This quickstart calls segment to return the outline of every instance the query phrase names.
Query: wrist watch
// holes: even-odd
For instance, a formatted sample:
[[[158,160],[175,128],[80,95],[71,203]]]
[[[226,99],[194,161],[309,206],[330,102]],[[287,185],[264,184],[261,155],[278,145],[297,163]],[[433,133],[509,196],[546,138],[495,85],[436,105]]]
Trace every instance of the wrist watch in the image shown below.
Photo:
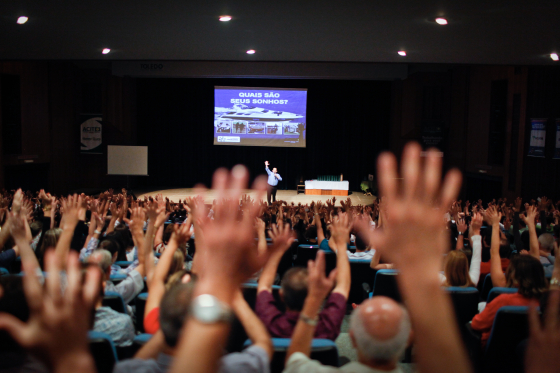
[[[233,313],[230,307],[222,302],[214,296],[209,294],[202,294],[193,299],[190,307],[191,315],[198,321],[205,324],[212,324],[220,322],[231,322],[233,319]]]

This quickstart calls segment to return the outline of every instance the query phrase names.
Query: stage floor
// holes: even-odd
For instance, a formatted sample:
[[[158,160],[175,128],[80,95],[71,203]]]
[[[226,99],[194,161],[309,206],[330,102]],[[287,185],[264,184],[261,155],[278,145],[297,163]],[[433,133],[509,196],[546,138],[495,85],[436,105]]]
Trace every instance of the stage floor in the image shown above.
[[[188,197],[195,196],[195,188],[181,188],[179,189],[151,190],[134,190],[135,195],[139,198],[143,198],[145,196],[154,196],[157,194],[161,194],[171,200],[176,202],[180,199],[182,200]],[[305,204],[309,204],[310,202],[319,200],[323,202],[334,197],[329,195],[306,195],[300,191],[299,195],[295,190],[277,190],[277,200],[282,200],[288,203],[294,202],[296,204],[300,203]],[[347,198],[351,199],[353,205],[368,205],[372,204],[376,197],[374,196],[367,196],[360,192],[351,192],[350,196],[335,196],[337,200],[335,205],[340,205],[339,201]],[[206,192],[205,203],[211,204],[216,195],[216,194],[212,189]],[[248,193],[254,198],[255,198],[254,193]],[[266,195],[264,195],[264,200],[266,200]]]

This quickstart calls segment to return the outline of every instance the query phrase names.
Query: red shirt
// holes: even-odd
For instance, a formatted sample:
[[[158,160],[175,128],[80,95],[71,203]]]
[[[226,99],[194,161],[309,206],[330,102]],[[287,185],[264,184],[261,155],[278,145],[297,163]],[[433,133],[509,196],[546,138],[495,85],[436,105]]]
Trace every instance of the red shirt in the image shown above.
[[[158,331],[160,327],[159,320],[159,307],[157,307],[153,309],[145,316],[143,323],[144,321],[144,327],[145,333],[154,334]]]
[[[528,306],[532,299],[524,297],[518,293],[513,294],[502,294],[497,297],[486,305],[485,309],[481,313],[476,315],[473,319],[471,325],[473,329],[482,332],[482,336],[481,341],[484,348],[491,333],[492,327],[497,311],[504,306]]]
[[[272,337],[281,338],[291,338],[297,322],[299,318],[299,312],[295,311],[291,311],[281,312],[276,306],[276,302],[272,294],[268,291],[260,291],[257,296],[255,308],[255,312],[267,328]],[[323,309],[319,315],[319,320],[315,331],[314,338],[330,339],[334,341],[338,336],[340,332],[342,321],[346,312],[346,298],[342,295],[338,293],[331,293],[326,302]]]

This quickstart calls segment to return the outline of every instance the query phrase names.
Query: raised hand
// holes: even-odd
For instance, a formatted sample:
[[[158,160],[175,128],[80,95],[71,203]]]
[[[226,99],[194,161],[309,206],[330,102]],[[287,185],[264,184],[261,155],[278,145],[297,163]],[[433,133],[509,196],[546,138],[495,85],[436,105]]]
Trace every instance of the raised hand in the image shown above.
[[[22,207],[23,201],[23,193],[21,189],[18,189],[14,195],[14,197],[12,203],[12,212],[15,214],[19,214],[20,211]]]
[[[237,220],[239,201],[240,196],[247,185],[248,173],[245,167],[236,165],[230,174],[227,170],[220,169],[215,172],[213,180],[213,188],[218,194],[218,202],[215,207],[214,220],[209,219],[205,214],[199,214],[200,206],[195,207],[195,213],[196,224],[199,228],[196,233],[197,249],[195,260],[196,271],[202,281],[217,282],[216,286],[224,288],[224,281],[235,287],[259,270],[268,258],[269,252],[259,252],[254,237],[254,221],[260,208],[256,203],[244,213],[241,222]],[[266,179],[258,178],[254,186],[258,191],[257,200],[261,199],[266,186]],[[232,294],[223,294],[226,299],[230,298]]]
[[[290,229],[289,224],[283,224],[281,223],[277,226],[272,224],[272,230],[269,231],[269,235],[272,240],[273,244],[272,251],[276,252],[277,251],[283,254],[290,247],[294,240],[294,235]],[[263,220],[257,219],[261,221]]]
[[[322,301],[330,292],[333,288],[335,283],[337,269],[331,271],[328,277],[325,275],[326,271],[326,265],[325,254],[322,250],[318,250],[315,261],[308,261],[308,297]]]
[[[140,232],[142,235],[145,218],[145,214],[144,210],[140,207],[135,207],[137,208],[133,208],[131,212],[131,216],[130,220],[126,218],[124,218],[124,220],[129,227],[132,233],[133,232]]]
[[[350,232],[352,225],[349,218],[348,214],[343,213],[335,217],[330,227],[331,235],[332,239],[334,240],[335,244],[339,250],[346,251],[346,246],[349,240],[350,236]]]
[[[61,228],[74,230],[79,221],[79,214],[82,207],[82,197],[75,194],[74,196],[69,196],[68,199],[63,201],[62,205],[64,209],[63,220],[61,223]]]
[[[389,262],[393,262],[398,267],[403,266],[421,268],[425,271],[431,270],[437,273],[441,264],[441,254],[448,249],[448,242],[445,231],[444,214],[458,194],[461,182],[461,174],[455,170],[448,172],[440,192],[441,160],[433,151],[429,151],[423,168],[420,163],[420,147],[416,144],[408,144],[403,152],[402,175],[404,181],[399,193],[397,165],[394,155],[386,153],[380,156],[378,162],[378,179],[380,183],[380,190],[383,197],[380,209],[385,210],[384,229],[375,231],[369,234],[372,246],[379,249]]]
[[[490,206],[486,211],[484,215],[484,219],[490,226],[494,226],[499,225],[502,215],[499,211],[498,213],[496,206]]]
[[[28,261],[21,262],[26,274],[23,278],[25,294],[30,312],[29,320],[25,323],[10,314],[0,314],[0,328],[6,331],[24,348],[34,353],[54,372],[70,371],[95,372],[95,366],[92,358],[89,353],[87,332],[90,326],[93,307],[98,296],[102,276],[98,268],[90,267],[87,271],[84,283],[82,279],[82,275],[77,253],[70,253],[67,268],[65,263],[58,262],[54,253],[48,252],[45,256],[45,265],[49,275],[46,280],[46,287],[42,286],[37,279],[36,272],[39,268]],[[66,268],[67,272],[67,287],[63,296],[61,293],[59,268]]]
[[[465,233],[467,229],[467,225],[464,219],[458,219],[457,224],[457,228],[458,232],[462,233],[463,234]]]
[[[530,206],[526,206],[526,215],[521,215],[521,219],[524,221],[527,226],[531,225],[535,225],[535,220],[538,213],[537,207],[528,205]]]
[[[265,161],[265,166],[269,167],[267,166],[269,166],[269,162],[267,161]]]
[[[544,318],[544,323],[542,325],[535,305],[530,306],[529,313],[529,324],[530,334],[525,357],[525,371],[529,373],[547,373],[560,372],[560,366],[558,362],[557,352],[560,348],[560,319],[559,315],[560,303],[560,290],[551,290],[548,300],[548,304]]]
[[[483,216],[479,213],[475,213],[472,218],[471,221],[471,227],[470,225],[471,231],[471,235],[480,235],[480,230],[482,226],[483,220]]]

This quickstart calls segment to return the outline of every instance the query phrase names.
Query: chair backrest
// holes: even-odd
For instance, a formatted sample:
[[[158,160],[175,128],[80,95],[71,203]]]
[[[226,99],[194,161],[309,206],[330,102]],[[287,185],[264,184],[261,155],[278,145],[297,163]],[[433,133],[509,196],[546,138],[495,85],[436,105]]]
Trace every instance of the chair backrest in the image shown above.
[[[451,297],[455,312],[456,317],[460,330],[462,330],[467,322],[471,321],[474,316],[478,313],[479,293],[478,289],[471,287],[446,287],[445,290]]]
[[[98,373],[112,373],[114,365],[118,361],[116,349],[112,339],[108,334],[94,331],[89,331],[88,333],[89,345],[90,351],[94,359]]]
[[[510,372],[523,371],[522,367],[518,367],[515,355],[516,349],[520,342],[528,337],[528,321],[527,317],[528,311],[528,307],[524,306],[504,306],[499,309],[495,317],[490,336],[487,342],[483,368],[484,372]]]
[[[482,300],[486,300],[490,291],[493,287],[493,285],[490,274],[487,274],[483,282],[482,289],[480,295]]]
[[[393,269],[383,269],[377,271],[374,282],[372,296],[386,296],[398,302],[403,302],[397,285],[396,278],[398,271]]]
[[[126,279],[127,275],[123,274],[115,274],[110,276],[110,281],[111,281],[115,284],[116,284]]]
[[[297,266],[301,266],[306,267],[309,260],[315,260],[316,255],[318,250],[318,245],[303,245],[298,245],[296,253],[296,259],[294,264]]]
[[[102,304],[104,305],[102,306],[107,306],[118,312],[127,314],[127,309],[124,301],[122,297],[119,293],[113,292],[106,292],[104,296]]]
[[[120,266],[121,268],[125,268],[129,266],[134,262],[130,261],[117,261],[113,264]]]
[[[337,367],[339,366],[339,359],[337,346],[333,341],[326,339],[312,339],[310,358],[318,361],[325,365]],[[274,353],[271,362],[271,373],[281,373],[284,369],[286,354],[291,342],[291,338],[272,338]],[[251,341],[247,340],[245,343],[245,347],[251,346]]]
[[[148,295],[148,293],[141,293],[136,297],[135,301],[135,305],[136,325],[138,330],[142,333],[144,333],[144,322],[143,322],[145,315],[145,307]]]
[[[489,303],[498,296],[502,294],[510,294],[517,293],[519,289],[515,288],[497,287],[493,287],[489,292],[487,298],[487,303]]]
[[[245,299],[251,308],[254,309],[256,301],[257,293],[257,289],[258,283],[244,283],[242,286],[242,291]],[[279,291],[281,287],[278,285],[273,285],[272,290],[273,295],[275,299],[279,302],[280,300]]]
[[[369,289],[372,289],[376,271],[370,267],[371,260],[355,259],[350,259],[351,277],[351,285],[350,292],[348,300],[349,303],[355,303],[360,304],[364,299],[364,293],[362,284],[367,282]]]

